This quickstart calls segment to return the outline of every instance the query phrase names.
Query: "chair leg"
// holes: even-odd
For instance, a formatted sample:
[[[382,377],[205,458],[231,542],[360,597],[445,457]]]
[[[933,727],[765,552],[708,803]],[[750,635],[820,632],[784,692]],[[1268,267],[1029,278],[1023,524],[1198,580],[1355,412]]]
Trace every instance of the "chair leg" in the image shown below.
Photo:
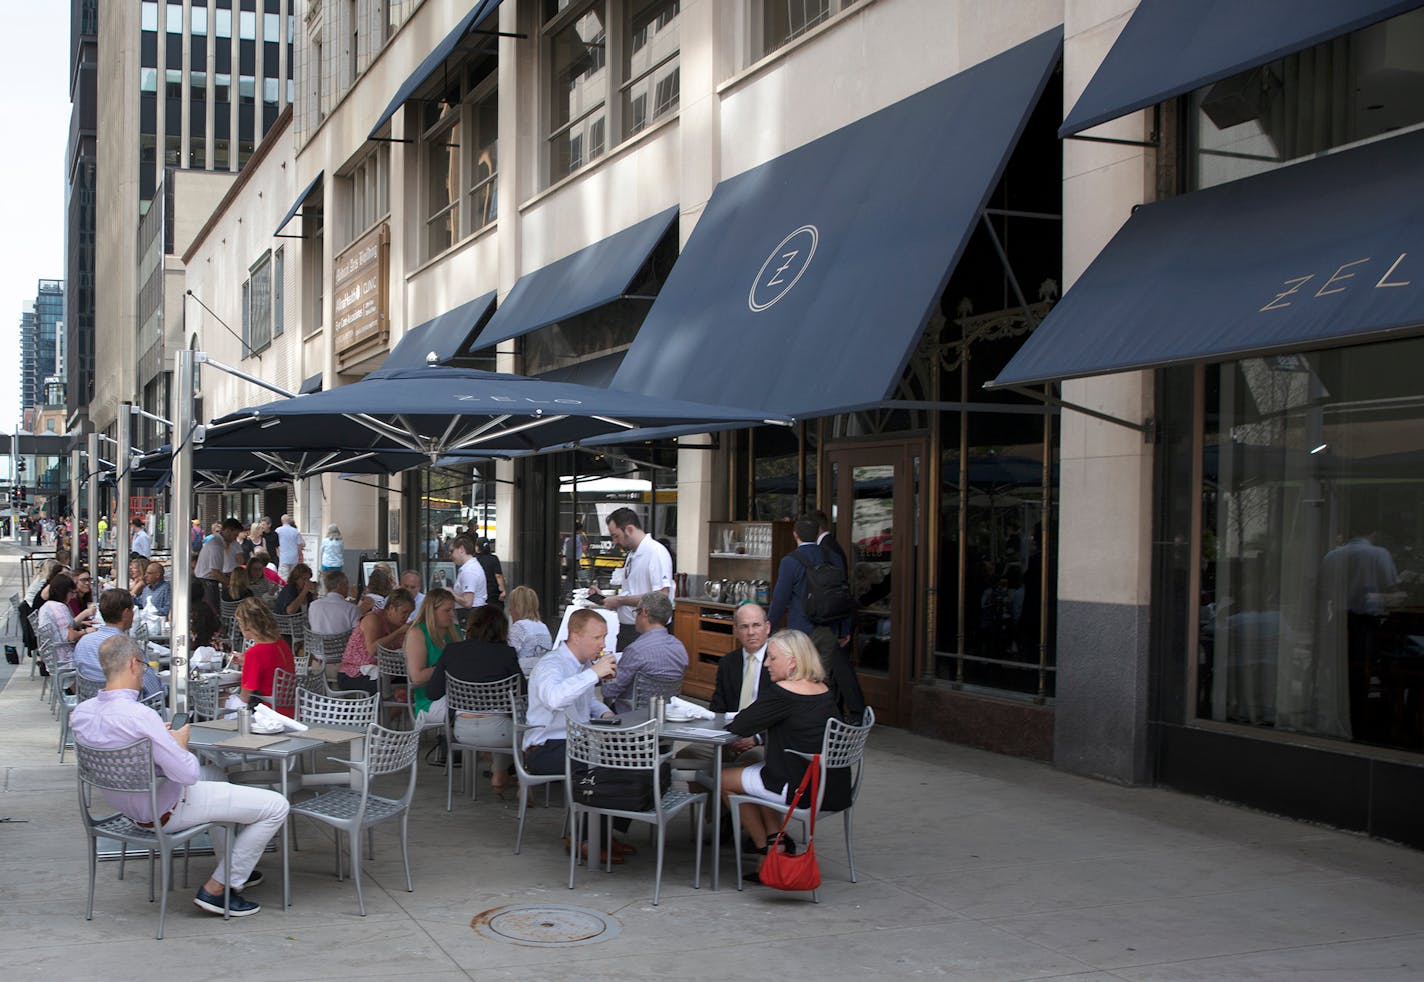
[[[160,841],[160,860],[162,865],[161,876],[162,891],[160,899],[160,914],[157,939],[162,941],[164,934],[170,875],[170,858],[168,849],[163,847],[162,841]]]
[[[92,834],[89,838],[89,876],[88,905],[86,913],[86,920],[92,920],[94,903],[95,883],[97,868],[97,836]]]
[[[350,843],[350,857],[353,881],[358,899],[358,906],[361,916],[366,916],[361,880],[360,866],[361,860],[361,832],[358,828],[350,832],[348,836]]]
[[[660,815],[656,828],[656,860],[654,892],[652,902],[653,906],[658,906],[659,900],[661,879],[663,870],[666,829],[666,825],[664,817]]]
[[[149,872],[149,902],[154,902],[154,892],[155,872],[154,868],[155,854],[153,849],[148,850]]]
[[[853,807],[849,807],[843,812],[844,828],[850,877],[852,883],[857,882],[857,877],[854,859],[852,815]]]
[[[445,767],[447,782],[447,812],[452,811],[453,795],[453,768],[455,750],[447,742]]]
[[[740,805],[732,802],[729,807],[731,822],[731,832],[734,844],[735,856],[734,873],[737,891],[743,891],[742,870],[742,840],[740,810]],[[714,856],[711,861],[716,862],[718,857]]]
[[[518,809],[517,832],[514,855],[520,854],[528,802],[528,790],[521,781],[518,792]]]
[[[575,883],[575,867],[581,850],[580,817],[577,807],[574,807],[572,814],[570,833],[569,864],[569,879],[568,886],[570,890],[574,889]]]
[[[402,856],[406,876],[407,892],[413,892],[413,884],[411,876],[408,853],[408,826],[409,808],[401,813],[400,822],[400,832]]]
[[[120,842],[121,852],[118,879],[122,881],[124,879],[127,850],[127,843],[122,841]]]
[[[336,871],[337,878],[339,882],[344,879],[343,871],[342,838],[342,833],[340,829],[334,829],[334,844]]]
[[[702,837],[701,832],[705,814],[705,802],[698,802],[694,808],[693,843],[695,860],[695,869],[694,888],[700,890],[700,884],[702,853]]]

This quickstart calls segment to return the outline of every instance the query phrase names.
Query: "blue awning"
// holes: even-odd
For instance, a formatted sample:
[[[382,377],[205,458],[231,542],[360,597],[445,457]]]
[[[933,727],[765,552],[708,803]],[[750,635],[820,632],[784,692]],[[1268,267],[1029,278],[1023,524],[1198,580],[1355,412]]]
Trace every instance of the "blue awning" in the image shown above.
[[[286,226],[296,215],[298,211],[305,203],[307,199],[322,180],[325,171],[318,171],[317,175],[307,184],[299,194],[274,231],[274,236],[280,236]]]
[[[1424,5],[1424,0],[1169,0],[1142,0],[1059,130],[1060,136],[1067,136],[1160,102]]]
[[[659,396],[726,402],[801,418],[881,403],[896,384],[1060,56],[1061,32],[1058,28],[717,186],[615,378],[613,386]]]
[[[478,0],[455,27],[421,62],[399,88],[368,134],[368,139],[376,136],[395,114],[455,51],[464,37],[489,15],[497,10],[501,0]]]
[[[323,373],[319,372],[304,379],[298,390],[298,394],[303,395],[322,391],[324,378]]]
[[[1424,201],[1419,194],[1420,175],[1424,173],[1424,131],[1417,131],[1139,208],[990,385],[1004,387],[1181,363],[1214,361],[1320,346],[1344,340],[1371,340],[1424,331]]]
[[[492,291],[473,300],[460,305],[414,328],[401,337],[378,371],[380,373],[402,369],[421,368],[429,364],[429,354],[435,354],[437,364],[447,363],[466,348],[466,344],[487,318],[496,298],[496,293]]]
[[[673,207],[524,276],[517,281],[476,342],[474,348],[484,348],[588,311],[624,297],[638,273],[677,217],[678,207]]]

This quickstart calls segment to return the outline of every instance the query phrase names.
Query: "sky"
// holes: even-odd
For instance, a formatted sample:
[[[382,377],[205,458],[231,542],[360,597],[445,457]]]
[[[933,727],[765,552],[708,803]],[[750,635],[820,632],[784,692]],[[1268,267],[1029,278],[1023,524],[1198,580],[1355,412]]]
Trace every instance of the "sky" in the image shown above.
[[[69,3],[62,0],[22,3],[0,3],[0,127],[5,144],[0,151],[0,215],[5,218],[6,234],[0,237],[0,432],[12,432],[21,417],[18,356],[20,315],[34,299],[38,279],[64,279],[64,162],[70,112],[68,82],[69,56]]]

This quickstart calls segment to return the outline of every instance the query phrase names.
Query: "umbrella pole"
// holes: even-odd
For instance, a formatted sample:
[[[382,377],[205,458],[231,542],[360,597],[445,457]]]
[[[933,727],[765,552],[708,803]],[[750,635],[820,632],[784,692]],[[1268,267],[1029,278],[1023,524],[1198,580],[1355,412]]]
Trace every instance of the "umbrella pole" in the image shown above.
[[[86,562],[93,582],[99,582],[98,557],[99,553],[98,530],[100,455],[99,454],[99,434],[92,430],[87,436],[88,460],[88,482],[86,492],[86,505],[88,532],[88,545]]]
[[[170,705],[175,713],[187,711],[187,693],[192,572],[189,539],[193,507],[193,450],[192,443],[195,425],[194,386],[194,352],[187,347],[175,351],[175,413],[173,435],[175,450],[172,460],[172,478],[170,490],[171,510],[169,524],[172,555],[172,569]]]
[[[131,527],[130,500],[131,486],[130,463],[132,436],[132,403],[126,401],[121,404],[117,428],[118,443],[115,463],[117,476],[117,505],[115,519],[115,554],[113,576],[116,587],[126,590],[130,552],[129,531]]]

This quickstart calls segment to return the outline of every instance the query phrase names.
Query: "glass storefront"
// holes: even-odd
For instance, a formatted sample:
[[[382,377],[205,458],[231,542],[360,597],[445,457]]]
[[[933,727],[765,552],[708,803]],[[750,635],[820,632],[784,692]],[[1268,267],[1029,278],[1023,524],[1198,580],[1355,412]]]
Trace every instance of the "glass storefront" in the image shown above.
[[[1416,367],[1424,356],[1424,338],[1239,361],[1206,369],[1201,461],[1200,597],[1194,697],[1197,718],[1410,750],[1424,750],[1424,460],[1424,402]]]

